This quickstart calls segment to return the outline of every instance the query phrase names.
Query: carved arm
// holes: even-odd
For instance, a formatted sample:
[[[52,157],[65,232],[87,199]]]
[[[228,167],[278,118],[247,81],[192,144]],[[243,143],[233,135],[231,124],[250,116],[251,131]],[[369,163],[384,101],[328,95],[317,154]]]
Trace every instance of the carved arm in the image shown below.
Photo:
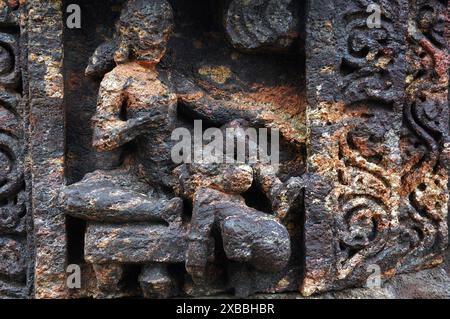
[[[158,109],[150,109],[151,111],[144,115],[137,118],[129,119],[125,120],[120,117],[122,107],[127,105],[127,90],[126,90],[128,79],[122,77],[113,71],[105,76],[100,88],[96,114],[93,119],[94,127],[94,133],[93,146],[100,151],[111,151],[133,140],[150,129],[159,127],[166,118]]]

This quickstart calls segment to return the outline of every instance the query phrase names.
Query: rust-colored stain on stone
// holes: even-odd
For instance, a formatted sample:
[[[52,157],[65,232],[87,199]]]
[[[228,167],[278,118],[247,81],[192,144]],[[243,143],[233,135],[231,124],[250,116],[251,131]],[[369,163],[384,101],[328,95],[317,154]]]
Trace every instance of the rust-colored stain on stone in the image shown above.
[[[450,166],[448,89],[449,85],[449,8],[443,0],[372,1],[381,8],[381,25],[372,29],[366,1],[352,0],[314,1],[300,0],[234,0],[205,2],[169,0],[77,1],[0,0],[0,298],[140,298],[201,297],[230,294],[240,297],[293,293],[317,297],[420,297],[429,294],[447,297],[450,279],[442,266],[448,246],[448,170]],[[214,141],[190,139],[193,162],[175,163],[173,133],[177,127],[192,136],[200,119],[203,133],[217,128],[218,144],[237,141],[248,150],[243,159],[215,153],[213,162],[193,156]],[[264,137],[261,129],[280,133],[269,137],[267,146],[256,144],[255,152],[277,151],[279,164],[251,158],[250,148],[256,142],[244,135],[255,128],[260,143]],[[67,4],[79,4],[82,14],[82,31],[65,24]],[[69,264],[80,266],[80,288],[70,286]],[[359,289],[370,285],[377,274],[384,285],[381,289]]]

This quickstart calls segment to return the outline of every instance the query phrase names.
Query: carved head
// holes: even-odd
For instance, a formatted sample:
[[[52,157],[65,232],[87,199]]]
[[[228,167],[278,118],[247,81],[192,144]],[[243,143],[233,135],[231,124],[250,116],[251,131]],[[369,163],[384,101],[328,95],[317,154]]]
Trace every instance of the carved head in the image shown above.
[[[124,63],[130,60],[135,60],[147,64],[153,65],[158,63],[165,54],[167,44],[173,28],[173,12],[169,3],[165,0],[129,0],[122,11],[120,18],[116,26],[118,48],[114,55],[114,59],[116,63]]]

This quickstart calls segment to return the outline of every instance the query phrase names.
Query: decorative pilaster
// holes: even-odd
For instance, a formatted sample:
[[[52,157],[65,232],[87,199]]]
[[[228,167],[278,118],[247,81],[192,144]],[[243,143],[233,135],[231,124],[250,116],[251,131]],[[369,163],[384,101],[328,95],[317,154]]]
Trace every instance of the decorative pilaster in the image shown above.
[[[439,264],[447,242],[447,201],[446,172],[443,166],[444,143],[448,133],[448,106],[442,102],[447,87],[444,55],[438,50],[439,14],[446,12],[437,0],[430,12],[421,13],[419,2],[402,0],[392,1],[337,0],[333,1],[311,1],[307,27],[307,40],[308,118],[310,130],[308,169],[312,176],[306,192],[306,220],[305,224],[306,268],[302,292],[307,295],[319,292],[365,285],[373,271],[379,269],[383,278]],[[433,75],[441,74],[440,80],[425,81],[428,90],[418,89],[424,75],[419,63],[427,66]],[[425,60],[414,63],[411,57],[416,41],[423,51],[418,53]],[[429,29],[424,35],[416,34],[412,27],[417,20]],[[369,16],[378,10],[381,18],[379,26],[368,23]],[[426,41],[428,33],[437,39]]]

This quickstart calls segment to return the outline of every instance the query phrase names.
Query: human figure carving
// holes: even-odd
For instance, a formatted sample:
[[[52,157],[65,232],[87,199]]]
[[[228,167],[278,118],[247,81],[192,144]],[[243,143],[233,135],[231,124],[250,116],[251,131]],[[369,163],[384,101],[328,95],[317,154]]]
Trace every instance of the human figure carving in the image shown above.
[[[117,289],[123,273],[122,263],[131,262],[144,264],[139,280],[145,297],[166,297],[173,294],[177,285],[164,265],[186,261],[186,269],[196,283],[201,284],[205,277],[205,267],[213,246],[212,228],[220,228],[227,258],[234,263],[233,273],[245,274],[248,266],[263,272],[277,272],[283,270],[289,261],[291,250],[289,234],[282,222],[296,196],[286,196],[293,183],[282,183],[277,177],[274,167],[258,163],[252,167],[247,165],[210,166],[194,165],[182,165],[172,174],[174,164],[170,159],[171,135],[176,114],[177,94],[160,80],[156,66],[164,55],[172,27],[172,9],[165,0],[146,1],[142,0],[130,0],[126,5],[116,26],[114,39],[99,46],[92,57],[86,71],[87,76],[104,77],[100,86],[97,109],[94,119],[94,147],[100,151],[112,151],[131,143],[134,147],[126,157],[122,166],[112,171],[98,171],[86,175],[81,182],[67,187],[61,194],[61,204],[68,214],[88,221],[85,251],[85,258],[94,264],[99,289],[110,293]],[[275,217],[247,206],[241,194],[251,187],[255,178],[272,203]],[[182,200],[177,197],[170,199],[173,188],[178,195],[194,202],[194,212],[186,245],[186,228],[182,221]],[[248,283],[236,286],[236,294],[249,295]],[[230,122],[228,126],[249,125],[240,120]],[[168,224],[167,231],[161,229],[161,222]],[[174,243],[177,247],[170,248],[164,242]],[[183,249],[188,251],[180,258]],[[297,195],[299,187],[293,187]],[[143,252],[137,257],[135,251]],[[154,223],[159,226],[148,227]]]
[[[111,171],[98,171],[86,175],[82,181],[67,187],[61,193],[60,203],[67,213],[75,217],[84,219],[92,223],[166,223],[170,229],[181,227],[182,200],[171,195],[172,180],[171,173],[173,166],[170,157],[170,137],[177,99],[176,95],[164,84],[159,80],[156,66],[165,53],[167,43],[173,27],[173,15],[171,6],[164,0],[130,0],[125,6],[116,27],[115,39],[110,43],[102,46],[95,52],[86,71],[87,74],[96,75],[110,68],[109,61],[112,55],[116,65],[112,71],[106,74],[101,83],[98,97],[97,110],[93,119],[94,129],[93,146],[100,151],[112,151],[133,141],[134,149],[125,158],[123,165],[119,168]],[[140,277],[145,296],[154,294],[165,297],[171,293],[167,287],[172,285],[166,271],[159,265],[152,265],[149,259],[149,265],[145,266]],[[117,283],[122,272],[116,265],[95,265],[99,287],[117,288]],[[160,283],[145,282],[145,278],[155,278]],[[103,275],[112,273],[116,276]],[[111,283],[105,282],[109,280],[115,281]]]
[[[247,206],[241,194],[249,189],[253,182],[253,169],[247,165],[209,164],[197,164],[189,165],[185,164],[174,170],[180,180],[180,192],[193,201],[193,212],[190,230],[188,238],[189,242],[186,257],[186,269],[195,283],[201,285],[205,283],[207,260],[212,253],[210,250],[213,230],[217,229],[221,235],[224,249],[227,259],[241,265],[240,269],[245,269],[247,264],[260,271],[267,272],[274,272],[281,271],[288,263],[290,256],[290,239],[286,228],[270,215]],[[249,294],[247,283],[242,281],[238,287],[234,287],[237,295],[245,296]]]
[[[243,297],[247,296],[253,292],[252,271],[267,273],[274,273],[281,272],[288,264],[291,254],[291,247],[290,236],[282,222],[288,211],[293,206],[303,187],[303,182],[299,179],[293,178],[284,184],[276,177],[276,166],[269,163],[256,163],[251,165],[235,163],[231,164],[214,163],[210,160],[203,163],[183,164],[173,171],[179,182],[176,187],[176,192],[193,203],[193,211],[188,238],[188,247],[186,255],[186,269],[196,284],[201,286],[206,283],[208,257],[215,255],[210,251],[213,246],[213,233],[217,231],[221,237],[226,257],[230,261],[229,274],[231,287],[235,289],[235,294]],[[259,211],[247,205],[242,194],[248,191],[255,183],[268,198],[272,205],[273,215]],[[234,128],[245,129],[247,124],[244,120],[235,120],[226,125],[221,129]],[[227,137],[246,138],[238,133]]]

